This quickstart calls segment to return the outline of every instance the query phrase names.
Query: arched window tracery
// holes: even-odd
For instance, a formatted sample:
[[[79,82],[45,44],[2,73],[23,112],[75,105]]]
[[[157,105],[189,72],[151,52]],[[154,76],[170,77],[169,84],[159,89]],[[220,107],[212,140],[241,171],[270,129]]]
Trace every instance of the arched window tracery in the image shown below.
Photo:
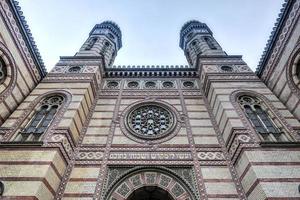
[[[271,113],[265,108],[267,108],[261,100],[255,97],[247,95],[243,95],[238,98],[238,102],[242,108],[246,116],[255,130],[258,134],[261,140],[267,142],[286,142],[291,140],[290,136],[284,132],[283,128],[278,126],[272,118]]]
[[[50,125],[59,109],[63,103],[64,102],[64,98],[62,96],[58,95],[54,95],[48,97],[43,100],[31,119],[27,124],[24,129],[20,131],[20,132],[15,139],[17,141],[27,142],[31,142],[40,141],[42,136]]]

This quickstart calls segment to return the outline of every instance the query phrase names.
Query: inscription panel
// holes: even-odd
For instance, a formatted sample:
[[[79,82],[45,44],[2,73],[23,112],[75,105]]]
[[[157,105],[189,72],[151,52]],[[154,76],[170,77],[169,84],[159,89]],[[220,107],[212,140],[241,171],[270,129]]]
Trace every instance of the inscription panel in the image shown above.
[[[109,159],[114,160],[192,160],[192,156],[190,152],[111,152],[109,156]]]

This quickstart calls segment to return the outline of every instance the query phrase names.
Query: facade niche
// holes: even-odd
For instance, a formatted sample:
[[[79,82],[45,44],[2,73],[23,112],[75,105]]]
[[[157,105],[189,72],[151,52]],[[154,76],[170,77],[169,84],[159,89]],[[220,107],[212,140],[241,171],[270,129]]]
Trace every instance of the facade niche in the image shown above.
[[[286,133],[283,127],[278,121],[274,115],[268,108],[263,101],[255,97],[247,95],[243,95],[238,98],[238,102],[242,108],[243,111],[253,127],[258,134],[259,138],[264,142],[287,142],[292,140],[290,136]]]
[[[45,133],[47,129],[50,125],[59,109],[63,103],[64,102],[64,98],[62,96],[58,95],[55,95],[48,97],[43,100],[38,108],[33,115],[33,117],[29,121],[23,130],[21,130],[15,139],[15,141],[26,142],[36,142],[41,140],[41,136]]]

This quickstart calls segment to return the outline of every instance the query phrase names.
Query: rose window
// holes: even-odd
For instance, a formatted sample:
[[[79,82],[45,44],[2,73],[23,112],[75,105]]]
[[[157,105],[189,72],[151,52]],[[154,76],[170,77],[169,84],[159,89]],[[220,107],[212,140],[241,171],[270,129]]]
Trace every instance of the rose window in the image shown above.
[[[154,104],[145,104],[136,108],[130,112],[127,116],[127,125],[130,131],[130,132],[139,137],[149,138],[149,139],[163,136],[167,134],[171,131],[174,126],[174,116],[169,110],[162,106]]]

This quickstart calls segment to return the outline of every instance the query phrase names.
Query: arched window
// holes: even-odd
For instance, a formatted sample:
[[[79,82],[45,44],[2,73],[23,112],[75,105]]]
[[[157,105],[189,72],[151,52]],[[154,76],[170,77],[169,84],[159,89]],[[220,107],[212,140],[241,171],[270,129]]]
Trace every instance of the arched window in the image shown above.
[[[217,48],[214,44],[211,38],[212,37],[206,37],[208,36],[204,37],[204,41],[206,42],[210,49],[217,49]]]
[[[59,108],[62,104],[64,100],[63,96],[58,95],[54,95],[44,99],[31,119],[27,124],[23,130],[19,133],[15,140],[18,141],[40,141],[42,135],[47,129],[54,118]]]
[[[190,49],[192,50],[197,54],[201,54],[202,52],[201,53],[200,43],[198,39],[193,40],[190,44]]]
[[[245,95],[238,97],[238,101],[250,122],[253,127],[259,135],[259,136],[263,141],[270,142],[283,142],[291,140],[289,136],[285,134],[281,127],[280,129],[272,119],[266,108],[266,107],[262,101],[257,98],[251,96]]]
[[[1,57],[0,59],[0,84],[2,84],[4,82],[7,75],[7,71],[6,66],[3,60],[2,59]]]
[[[85,49],[85,50],[89,50],[93,47],[96,42],[97,42],[98,38],[94,37],[95,38],[91,38],[88,43]]]

